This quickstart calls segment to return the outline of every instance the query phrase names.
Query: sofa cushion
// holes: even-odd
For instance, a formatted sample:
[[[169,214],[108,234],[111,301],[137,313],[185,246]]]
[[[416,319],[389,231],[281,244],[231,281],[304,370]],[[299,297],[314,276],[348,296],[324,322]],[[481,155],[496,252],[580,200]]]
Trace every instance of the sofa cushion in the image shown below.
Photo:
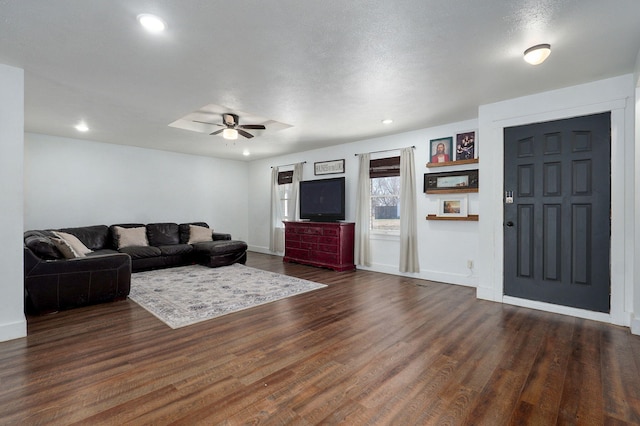
[[[53,231],[53,234],[60,239],[66,242],[73,252],[75,256],[72,257],[84,257],[93,250],[91,250],[88,248],[75,236],[71,234],[59,231]],[[56,241],[56,246],[60,249],[59,245]],[[63,252],[66,258],[68,256]]]
[[[186,244],[172,244],[168,245],[158,246],[163,256],[167,256],[180,255],[187,254],[193,251],[193,246]]]
[[[176,244],[180,244],[179,227],[177,223],[154,223],[146,225],[148,241],[150,245],[159,247],[160,246]]]
[[[61,252],[57,249],[48,232],[46,233],[42,231],[26,231],[24,234],[24,245],[39,257],[46,260],[56,260],[64,257]]]
[[[112,249],[117,250],[119,241],[118,242],[119,237],[116,231],[116,227],[129,229],[130,228],[134,228],[145,227],[145,224],[135,223],[120,223],[118,224],[113,224],[109,226],[109,237],[110,241],[107,247]]]
[[[190,236],[187,244],[193,244],[197,243],[202,242],[212,241],[212,234],[213,230],[209,228],[195,225],[189,225],[190,232]]]
[[[161,255],[161,252],[159,248],[146,245],[148,246],[127,246],[119,250],[120,252],[128,254],[133,259],[140,259],[153,257],[157,257]]]
[[[52,238],[51,240],[56,247],[62,254],[64,258],[68,259],[72,259],[78,257],[78,255],[71,246],[68,242],[63,239],[59,238]]]
[[[230,253],[235,252],[241,252],[247,250],[247,246],[246,242],[242,241],[234,240],[221,240],[219,241],[214,241],[204,242],[193,244],[194,250],[200,253],[205,253],[209,255],[218,255]]]
[[[183,244],[187,244],[190,238],[190,225],[194,225],[209,228],[208,224],[204,222],[193,222],[191,223],[184,223],[179,225],[180,239],[180,243]]]
[[[73,235],[79,239],[86,247],[92,250],[97,250],[109,247],[109,228],[105,225],[93,225],[95,226],[90,226],[70,228],[62,228],[57,231]]]
[[[149,245],[146,232],[146,227],[138,227],[126,228],[118,226],[114,226],[114,234],[116,246],[118,250],[128,247],[134,247],[147,246]]]

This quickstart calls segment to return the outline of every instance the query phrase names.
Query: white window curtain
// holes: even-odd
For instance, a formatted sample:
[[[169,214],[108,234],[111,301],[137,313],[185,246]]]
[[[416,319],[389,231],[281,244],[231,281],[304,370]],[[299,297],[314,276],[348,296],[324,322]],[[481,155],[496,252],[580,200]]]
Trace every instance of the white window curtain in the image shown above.
[[[270,232],[269,251],[276,253],[280,253],[284,252],[284,230],[282,222],[284,218],[283,206],[281,201],[282,199],[282,187],[286,185],[279,185],[278,178],[280,171],[280,167],[273,167],[271,178],[271,202],[270,225]],[[289,184],[291,188],[287,203],[287,207],[291,212],[288,216],[294,220],[299,220],[298,201],[299,185],[303,172],[303,162],[294,164],[294,168],[292,176],[292,182]]]
[[[359,173],[357,190],[356,207],[355,240],[355,264],[365,266],[371,266],[370,239],[371,202],[370,197],[370,178],[369,174],[370,164],[370,154],[366,153],[359,155]]]
[[[302,178],[303,172],[303,168],[304,162],[294,164],[293,178],[292,182],[291,203],[290,207],[293,209],[294,213],[291,217],[294,217],[296,221],[300,219],[299,214],[299,207],[298,197],[299,191],[299,184]]]
[[[417,203],[414,156],[413,148],[405,148],[401,150],[400,167],[400,178],[401,182],[400,191],[400,257],[399,268],[400,272],[420,272],[418,249],[417,214]]]
[[[282,232],[280,227],[278,226],[282,216],[278,184],[278,178],[279,168],[273,166],[271,176],[271,197],[270,222],[270,233],[269,250],[272,252],[279,252],[283,251],[282,242]]]

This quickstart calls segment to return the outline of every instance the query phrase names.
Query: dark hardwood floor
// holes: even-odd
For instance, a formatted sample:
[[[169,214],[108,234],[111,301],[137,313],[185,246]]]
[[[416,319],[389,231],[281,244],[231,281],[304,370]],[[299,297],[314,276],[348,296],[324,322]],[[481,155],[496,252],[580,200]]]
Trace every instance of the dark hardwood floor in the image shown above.
[[[279,257],[250,253],[247,265],[328,284],[326,288],[179,329],[173,330],[130,300],[28,318],[28,338],[0,343],[0,424],[154,424],[249,424],[441,425],[563,424],[571,425],[640,424],[640,336],[632,336],[627,328],[478,300],[474,289],[363,271],[339,273],[295,264],[283,264]]]

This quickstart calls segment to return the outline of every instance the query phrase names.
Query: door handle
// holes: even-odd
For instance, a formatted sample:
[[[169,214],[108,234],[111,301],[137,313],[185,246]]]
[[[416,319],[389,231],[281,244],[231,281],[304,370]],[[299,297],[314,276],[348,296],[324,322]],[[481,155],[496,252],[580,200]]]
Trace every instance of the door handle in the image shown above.
[[[515,224],[511,221],[507,221],[509,222],[506,222],[506,226],[509,227],[513,227],[514,225]]]

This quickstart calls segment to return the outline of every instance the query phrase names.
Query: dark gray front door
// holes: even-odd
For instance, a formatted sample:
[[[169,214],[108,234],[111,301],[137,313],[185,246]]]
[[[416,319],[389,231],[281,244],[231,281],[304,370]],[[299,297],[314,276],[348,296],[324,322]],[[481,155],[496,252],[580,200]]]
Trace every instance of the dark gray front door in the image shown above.
[[[504,213],[504,295],[601,312],[610,311],[610,113],[594,115],[508,128],[504,132],[504,180],[505,184]]]

